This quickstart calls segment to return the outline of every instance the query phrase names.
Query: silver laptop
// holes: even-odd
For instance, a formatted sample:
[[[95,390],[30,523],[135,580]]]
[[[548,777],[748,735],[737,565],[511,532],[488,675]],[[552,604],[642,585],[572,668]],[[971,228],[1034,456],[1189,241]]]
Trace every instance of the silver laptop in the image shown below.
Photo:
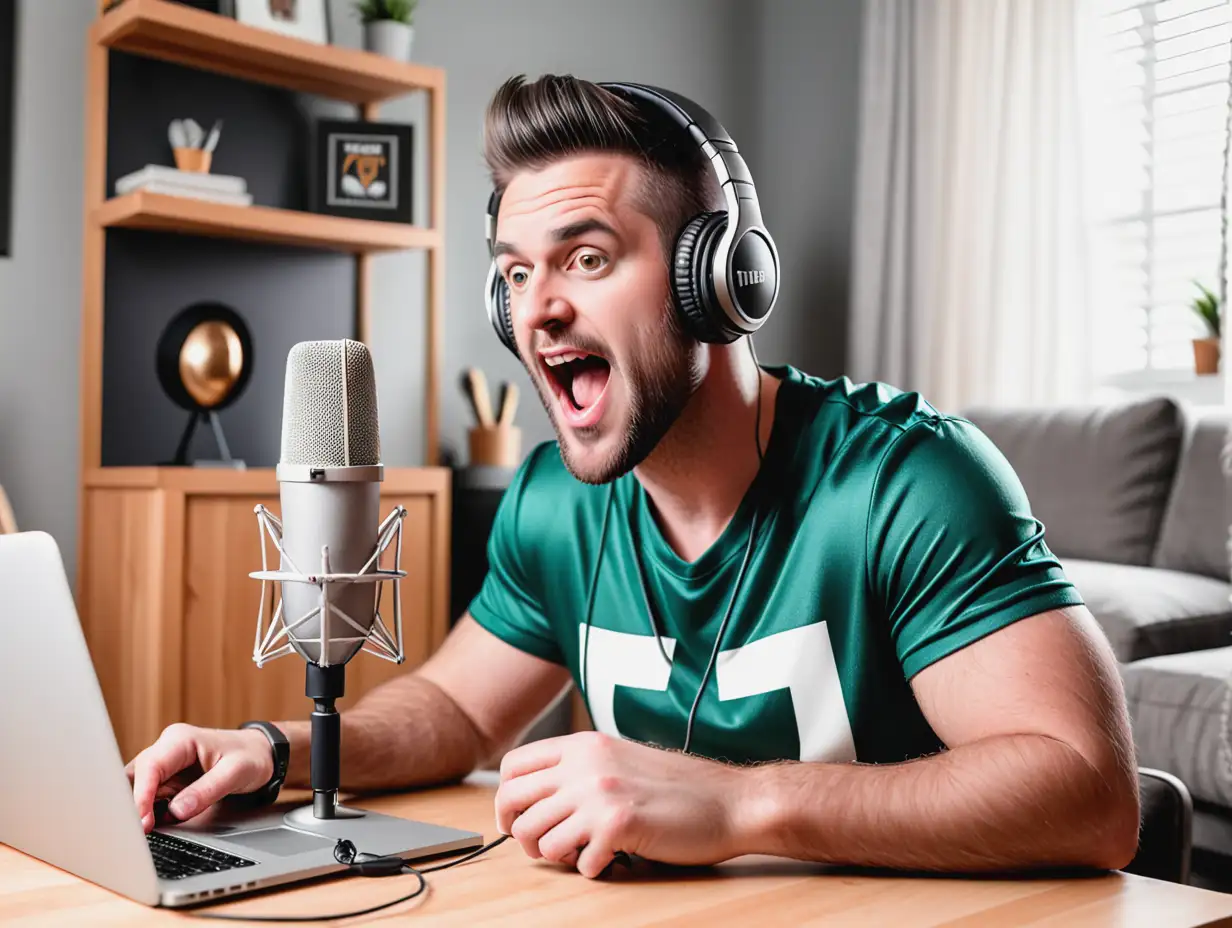
[[[218,806],[181,825],[159,828],[145,836],[55,541],[43,532],[0,535],[0,842],[146,905],[182,906],[335,873],[346,868],[334,858],[335,838],[286,825],[284,808],[242,812]],[[415,858],[479,847],[483,842],[480,834],[429,824],[398,821],[397,838],[370,846],[355,838],[358,851]],[[344,837],[347,822],[332,823]]]

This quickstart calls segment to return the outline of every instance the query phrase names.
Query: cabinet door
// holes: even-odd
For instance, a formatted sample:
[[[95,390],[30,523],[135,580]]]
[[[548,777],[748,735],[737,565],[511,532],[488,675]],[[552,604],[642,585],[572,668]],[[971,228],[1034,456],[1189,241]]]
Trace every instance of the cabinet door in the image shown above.
[[[184,611],[184,720],[197,725],[231,728],[247,719],[308,719],[313,706],[304,694],[305,661],[295,652],[257,667],[252,659],[260,600],[261,582],[248,576],[261,566],[261,539],[253,507],[259,502],[278,515],[278,497],[232,496],[191,496],[187,504],[185,532]],[[401,567],[408,575],[400,584],[405,661],[401,666],[361,650],[346,665],[346,697],[337,704],[343,710],[371,688],[419,665],[441,642],[443,608],[436,600],[444,539],[440,538],[439,495],[383,495],[381,506],[382,519],[399,503],[409,510],[403,524]],[[395,634],[392,584],[386,583],[381,606],[386,626]],[[278,599],[277,585],[270,583],[267,587],[266,622]],[[276,549],[267,541],[270,567],[277,566]],[[392,545],[381,565],[392,566]]]

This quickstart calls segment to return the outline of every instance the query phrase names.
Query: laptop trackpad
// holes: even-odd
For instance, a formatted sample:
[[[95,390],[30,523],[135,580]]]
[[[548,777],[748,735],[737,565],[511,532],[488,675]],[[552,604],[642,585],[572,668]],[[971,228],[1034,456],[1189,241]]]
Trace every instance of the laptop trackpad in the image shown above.
[[[240,834],[228,834],[226,838],[227,842],[278,856],[290,856],[330,847],[335,844],[334,839],[317,836],[279,826]]]

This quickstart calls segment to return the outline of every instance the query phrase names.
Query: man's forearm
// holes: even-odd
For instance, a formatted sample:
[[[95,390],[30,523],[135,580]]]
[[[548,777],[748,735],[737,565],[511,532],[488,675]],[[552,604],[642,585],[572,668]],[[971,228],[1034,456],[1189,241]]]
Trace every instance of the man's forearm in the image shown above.
[[[740,790],[734,813],[738,853],[758,853],[837,863],[908,869],[973,871],[1071,865],[1117,869],[1131,860],[1137,840],[1136,780],[1130,771],[1104,777],[1074,749],[1059,741],[1039,735],[1012,735],[977,742],[934,756],[894,765],[774,764],[742,771],[746,789]]]
[[[438,686],[411,672],[372,690],[353,706],[341,713],[341,789],[346,790],[378,790],[402,788],[459,779],[475,768],[486,756],[488,749],[472,722]],[[290,762],[286,785],[293,788],[310,787],[310,721],[278,722],[291,744]]]

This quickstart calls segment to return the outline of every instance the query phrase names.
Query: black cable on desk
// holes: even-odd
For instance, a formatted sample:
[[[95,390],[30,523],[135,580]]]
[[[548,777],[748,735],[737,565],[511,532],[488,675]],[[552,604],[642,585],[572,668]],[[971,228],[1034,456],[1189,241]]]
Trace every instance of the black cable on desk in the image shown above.
[[[419,884],[416,890],[399,898],[364,909],[335,914],[303,916],[264,916],[227,913],[191,912],[185,913],[196,917],[221,920],[274,922],[282,923],[330,921],[370,914],[411,900],[423,894],[428,886],[422,874],[449,868],[478,857],[508,839],[509,835],[501,835],[493,841],[458,859],[421,869],[414,868],[396,855],[381,857],[357,853],[352,842],[341,838],[335,845],[335,858],[348,866],[348,871],[371,877],[398,875],[404,873],[415,874]]]

